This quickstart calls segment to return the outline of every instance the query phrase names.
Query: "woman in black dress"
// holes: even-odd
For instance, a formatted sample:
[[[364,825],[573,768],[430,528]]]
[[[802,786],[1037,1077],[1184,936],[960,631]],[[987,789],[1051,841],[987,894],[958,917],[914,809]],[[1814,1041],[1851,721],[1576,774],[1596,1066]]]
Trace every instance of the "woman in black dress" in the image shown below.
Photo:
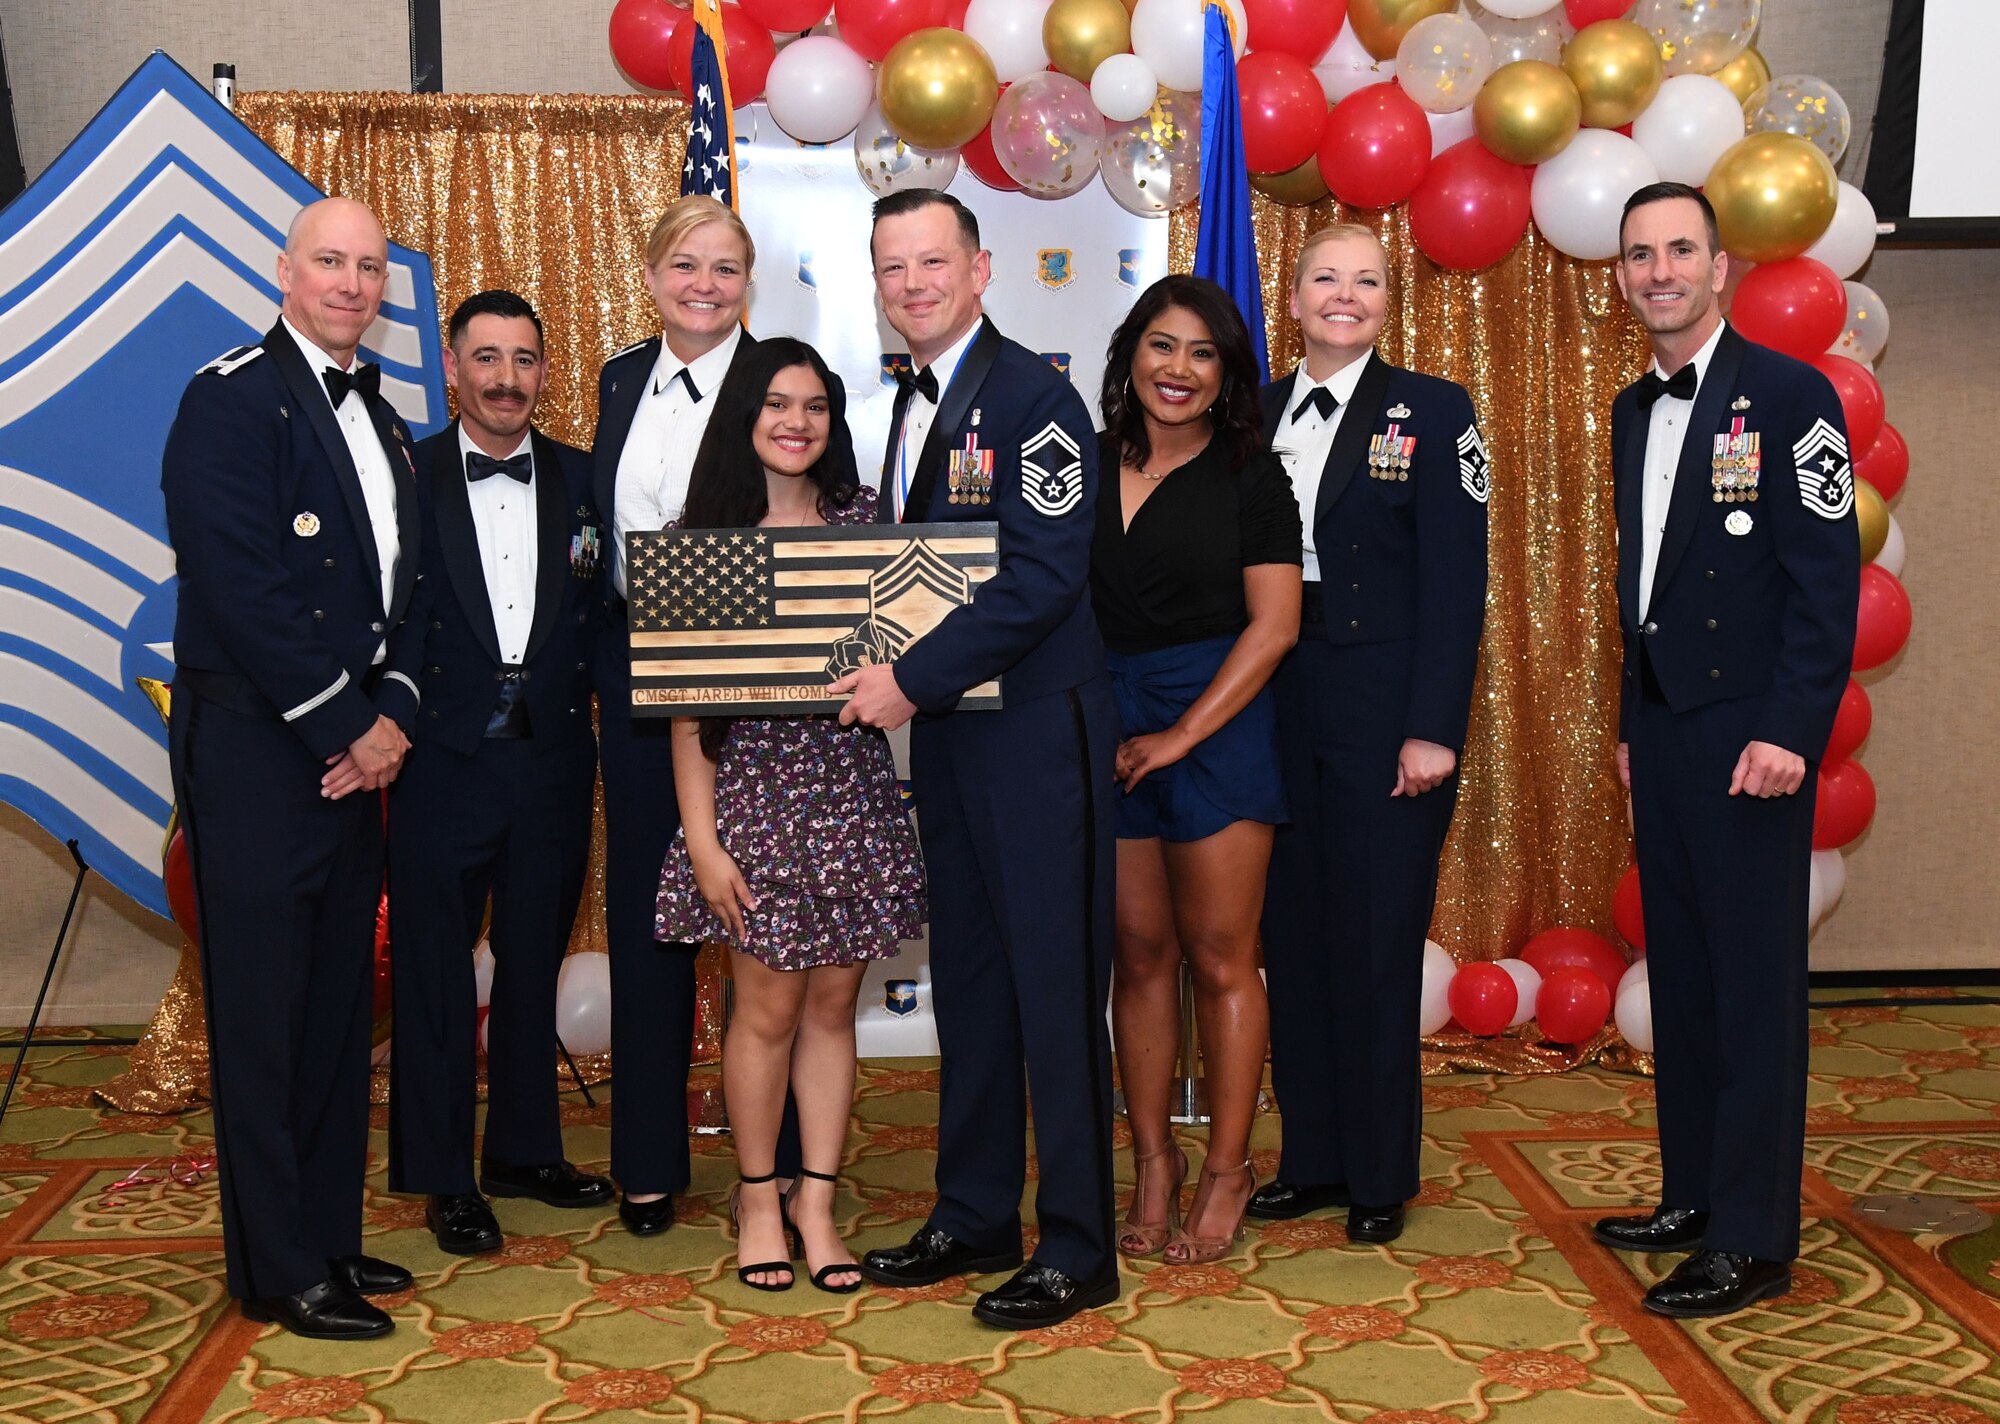
[[[1248,329],[1228,293],[1205,279],[1170,275],[1147,289],[1111,339],[1102,391],[1101,468],[1119,475],[1101,482],[1091,586],[1120,712],[1116,957],[1112,1001],[1118,1060],[1134,1141],[1137,1181],[1118,1241],[1124,1255],[1190,1263],[1218,1259],[1239,1237],[1244,1208],[1255,1186],[1247,1146],[1269,1038],[1267,1002],[1254,955],[1274,826],[1285,819],[1269,678],[1299,630],[1301,533],[1298,510],[1281,463],[1265,450],[1257,397],[1259,374]],[[1210,1141],[1196,1196],[1183,1228],[1177,1206],[1188,1166],[1169,1125],[1170,1078],[1178,1041],[1180,969],[1188,964],[1209,1092]]]

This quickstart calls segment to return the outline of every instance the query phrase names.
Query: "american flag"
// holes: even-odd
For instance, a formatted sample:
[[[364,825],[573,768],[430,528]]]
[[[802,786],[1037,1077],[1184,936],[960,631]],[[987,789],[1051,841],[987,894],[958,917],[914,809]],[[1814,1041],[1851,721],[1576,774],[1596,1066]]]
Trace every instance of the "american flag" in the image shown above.
[[[693,0],[692,17],[695,24],[691,69],[691,114],[680,190],[682,196],[701,194],[713,197],[733,209],[737,208],[733,118],[725,62],[726,49],[717,0]]]
[[[639,715],[790,715],[838,710],[845,699],[824,694],[826,685],[865,663],[891,661],[972,595],[997,567],[996,527],[988,522],[936,525],[844,526],[797,529],[673,530],[628,535],[633,711]],[[998,681],[974,687],[958,705],[967,710],[1000,706]]]

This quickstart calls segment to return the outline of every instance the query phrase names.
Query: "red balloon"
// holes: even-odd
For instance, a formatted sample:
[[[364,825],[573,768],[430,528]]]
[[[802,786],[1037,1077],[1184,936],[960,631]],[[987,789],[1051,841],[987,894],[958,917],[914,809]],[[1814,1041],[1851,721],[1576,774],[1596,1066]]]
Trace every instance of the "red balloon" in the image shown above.
[[[1447,996],[1453,1018],[1470,1033],[1483,1037],[1496,1035],[1508,1027],[1518,1004],[1518,990],[1511,975],[1492,962],[1467,964],[1457,970],[1448,984]]]
[[[962,162],[981,182],[994,189],[1005,192],[1021,191],[1021,185],[1006,173],[995,154],[990,124],[961,147],[959,153]]]
[[[1623,18],[1634,8],[1634,0],[1565,0],[1565,10],[1570,23],[1578,29],[1601,20]]]
[[[1243,0],[1248,24],[1247,42],[1252,53],[1277,51],[1290,54],[1310,65],[1318,62],[1337,36],[1346,17],[1347,0]]]
[[[1896,577],[1874,563],[1861,567],[1856,637],[1853,665],[1857,671],[1881,667],[1899,652],[1908,638],[1912,623],[1912,607],[1906,591]]]
[[[725,1],[720,6],[731,105],[738,109],[761,97],[776,51],[770,32],[746,15],[739,5]],[[675,31],[668,53],[674,76],[674,87],[686,95],[692,88],[692,53],[697,26],[691,21]]]
[[[1802,256],[1752,267],[1737,286],[1729,313],[1730,322],[1748,339],[1808,362],[1838,342],[1844,330],[1848,305],[1842,280],[1826,265],[1809,257]]]
[[[1431,161],[1432,135],[1424,111],[1393,82],[1366,86],[1339,102],[1326,117],[1317,157],[1322,177],[1337,199],[1352,206],[1375,209],[1390,207],[1409,198],[1421,182]]]
[[[1884,423],[1884,396],[1879,382],[1867,367],[1847,357],[1827,353],[1813,358],[1811,363],[1832,381],[1841,405],[1847,430],[1849,450],[1866,450],[1877,437]]]
[[[1909,473],[1910,453],[1906,442],[1893,425],[1885,422],[1873,442],[1862,449],[1853,461],[1853,473],[1858,478],[1866,479],[1886,501],[1893,500],[1904,484]]]
[[[1858,683],[1850,679],[1840,701],[1829,741],[1820,759],[1824,765],[1844,761],[1854,753],[1867,737],[1872,725],[1872,705],[1867,693]]]
[[[1589,930],[1559,927],[1543,931],[1533,936],[1522,949],[1520,957],[1546,978],[1552,973],[1563,968],[1579,968],[1591,972],[1603,981],[1608,989],[1614,987],[1628,966],[1627,962],[1606,938]]]
[[[918,30],[943,25],[946,18],[947,0],[835,0],[834,9],[839,38],[872,63],[880,63],[897,41]]]
[[[689,12],[675,7],[667,0],[618,0],[609,23],[609,44],[616,63],[632,81],[647,88],[662,91],[678,87],[668,54],[676,29]]]
[[[797,33],[809,30],[825,19],[832,7],[832,0],[737,0],[746,15],[768,31]]]
[[[177,824],[164,856],[163,880],[171,918],[191,946],[200,949],[198,906],[193,885],[190,853],[186,844],[184,830]]]
[[[1598,975],[1580,967],[1563,967],[1545,975],[1537,997],[1537,1023],[1544,1037],[1556,1043],[1575,1044],[1587,1041],[1602,1028],[1612,1006],[1612,989]]]
[[[1646,944],[1638,866],[1632,865],[1622,874],[1615,888],[1612,903],[1613,920],[1617,932],[1634,950],[1636,955],[1644,955]]]
[[[1308,62],[1290,53],[1274,50],[1246,54],[1236,65],[1245,162],[1252,173],[1284,173],[1298,167],[1313,155],[1327,113],[1325,93]]]
[[[1513,251],[1530,222],[1532,169],[1509,163],[1491,153],[1475,137],[1454,145],[1435,157],[1409,203],[1410,234],[1421,251],[1439,266],[1467,271],[1494,264]]]
[[[1848,760],[1821,767],[1817,786],[1812,844],[1815,849],[1835,849],[1847,846],[1863,833],[1875,813],[1877,798],[1872,778],[1860,763]]]

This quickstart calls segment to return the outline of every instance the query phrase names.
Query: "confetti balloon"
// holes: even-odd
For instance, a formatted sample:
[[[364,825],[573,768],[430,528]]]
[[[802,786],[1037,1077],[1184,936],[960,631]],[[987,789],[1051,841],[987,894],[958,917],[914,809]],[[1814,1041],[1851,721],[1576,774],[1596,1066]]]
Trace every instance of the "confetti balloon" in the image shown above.
[[[1099,170],[1107,192],[1126,210],[1141,216],[1161,216],[1198,195],[1199,185],[1200,96],[1169,91],[1162,93],[1150,111],[1135,121],[1112,129],[1106,134]],[[1316,170],[1316,159],[1309,157],[1306,163]]]
[[[854,132],[853,145],[857,169],[869,189],[879,197],[910,188],[943,189],[955,177],[961,164],[956,149],[921,149],[909,143],[889,126],[879,105],[871,106]]]
[[[992,126],[995,151],[1003,169],[1031,195],[1044,198],[1062,197],[1084,188],[1097,173],[1105,139],[1104,122],[1085,85],[1065,75],[1044,71],[1010,86],[994,109]]]
[[[1712,74],[1738,57],[1750,44],[1760,20],[1762,0],[1640,0],[1631,18],[1655,39],[1667,74]]]
[[[1806,139],[1822,152],[1831,163],[1837,164],[1847,148],[1851,133],[1851,121],[1848,107],[1837,91],[1825,81],[1809,75],[1788,75],[1773,79],[1744,105],[1747,127],[1751,133],[1790,133]]]

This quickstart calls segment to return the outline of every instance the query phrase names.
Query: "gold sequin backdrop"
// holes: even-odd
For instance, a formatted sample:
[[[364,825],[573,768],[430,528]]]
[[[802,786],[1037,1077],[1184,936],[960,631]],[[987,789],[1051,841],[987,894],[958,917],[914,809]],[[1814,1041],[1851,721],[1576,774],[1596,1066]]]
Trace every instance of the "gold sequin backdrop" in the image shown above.
[[[1392,361],[1459,381],[1473,394],[1493,463],[1488,609],[1459,804],[1443,866],[1434,938],[1462,959],[1501,957],[1551,924],[1610,930],[1609,894],[1629,858],[1629,835],[1613,762],[1619,673],[1607,416],[1613,395],[1643,367],[1645,340],[1620,303],[1609,267],[1568,260],[1531,234],[1508,260],[1476,274],[1440,271],[1415,250],[1402,212],[1349,214],[1329,200],[1310,210],[1283,208],[1258,195],[1255,214],[1274,371],[1290,369],[1299,346],[1286,310],[1290,271],[1302,237],[1325,222],[1352,217],[1378,229],[1391,256],[1396,294],[1382,348]],[[551,434],[582,444],[594,428],[596,368],[608,353],[657,331],[657,317],[640,281],[638,251],[654,218],[677,192],[687,113],[679,101],[634,97],[259,93],[240,96],[238,115],[318,187],[368,202],[396,241],[432,254],[443,309],[485,286],[506,285],[533,299],[547,326],[552,370],[539,421]],[[1190,206],[1171,218],[1170,265],[1190,268],[1198,214]]]

